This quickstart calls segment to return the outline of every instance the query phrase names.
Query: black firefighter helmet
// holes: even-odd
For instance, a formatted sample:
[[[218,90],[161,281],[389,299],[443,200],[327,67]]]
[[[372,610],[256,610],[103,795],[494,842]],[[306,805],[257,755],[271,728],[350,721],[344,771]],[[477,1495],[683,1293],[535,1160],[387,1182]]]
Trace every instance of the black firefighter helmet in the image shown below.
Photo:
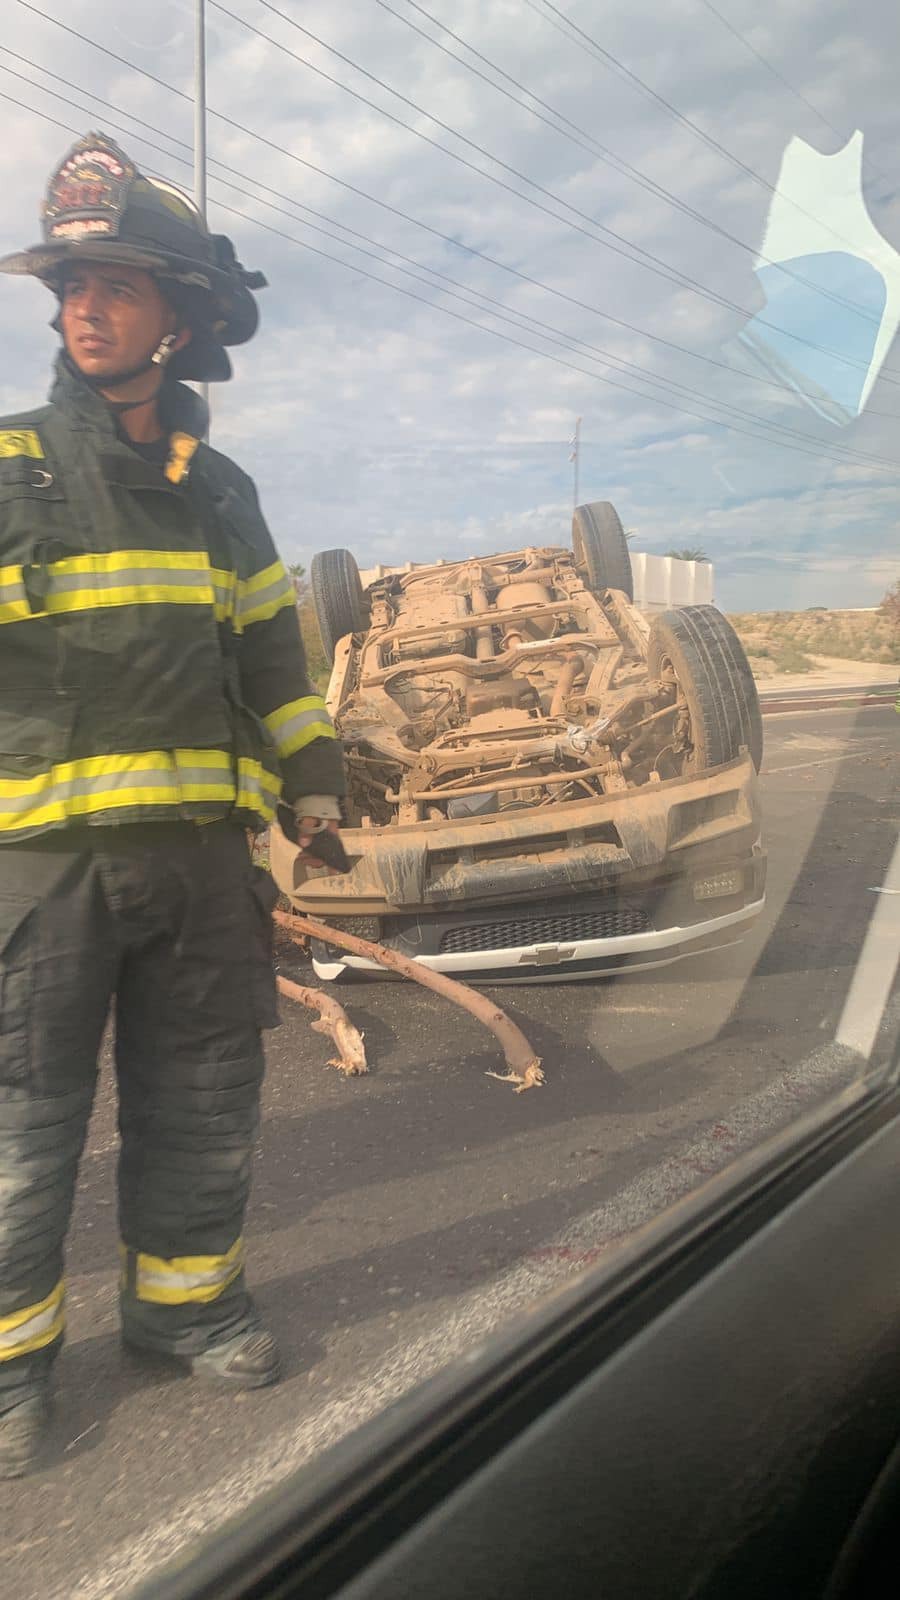
[[[258,325],[258,309],[251,290],[266,286],[263,274],[246,271],[238,261],[230,239],[210,233],[200,212],[182,192],[164,180],[143,175],[119,147],[103,134],[91,133],[78,141],[51,177],[42,209],[43,243],[0,259],[0,272],[36,276],[59,294],[66,267],[75,263],[108,262],[143,268],[159,278],[163,291],[192,330],[192,341],[172,358],[167,371],[174,377],[204,382],[230,378],[231,364],[223,346],[241,344],[253,337]]]

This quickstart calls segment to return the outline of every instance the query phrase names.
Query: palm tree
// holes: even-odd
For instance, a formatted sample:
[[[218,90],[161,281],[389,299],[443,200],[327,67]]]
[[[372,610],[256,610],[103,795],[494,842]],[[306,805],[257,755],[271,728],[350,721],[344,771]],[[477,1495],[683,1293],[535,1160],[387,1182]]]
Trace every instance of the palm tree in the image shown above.
[[[665,556],[684,561],[708,562],[709,558],[704,550],[698,547],[687,547],[680,549],[670,549],[665,552]]]
[[[288,565],[287,570],[293,581],[298,604],[302,603],[308,592],[309,583],[305,566],[299,562],[295,562]]]

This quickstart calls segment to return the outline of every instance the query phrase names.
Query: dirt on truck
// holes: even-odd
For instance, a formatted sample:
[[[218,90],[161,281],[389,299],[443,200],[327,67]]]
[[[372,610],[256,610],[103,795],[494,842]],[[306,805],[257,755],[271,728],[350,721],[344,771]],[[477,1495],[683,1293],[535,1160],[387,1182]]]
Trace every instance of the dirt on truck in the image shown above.
[[[614,507],[601,501],[575,509],[571,547],[542,546],[385,573],[364,587],[356,561],[347,550],[327,550],[312,560],[311,585],[323,647],[333,665],[327,698],[346,752],[349,786],[344,844],[352,865],[347,876],[306,875],[290,842],[273,830],[272,871],[299,910],[399,950],[436,969],[486,981],[583,977],[661,964],[738,939],[762,910],[765,872],[757,778],[762,752],[762,723],[753,677],[742,647],[728,620],[712,606],[685,606],[648,619],[635,607],[628,545]],[[369,964],[321,941],[313,949],[315,969],[326,980]]]

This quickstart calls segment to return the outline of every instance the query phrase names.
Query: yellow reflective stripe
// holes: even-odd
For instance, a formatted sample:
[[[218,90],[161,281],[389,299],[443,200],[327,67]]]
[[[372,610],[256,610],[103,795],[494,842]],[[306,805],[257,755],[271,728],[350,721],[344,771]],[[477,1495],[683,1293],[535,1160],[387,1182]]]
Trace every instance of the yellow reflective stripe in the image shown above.
[[[210,567],[207,551],[161,551],[140,549],[67,557],[52,563],[47,567],[47,591],[42,611],[31,611],[21,567],[0,567],[0,624],[63,613],[136,604],[183,604],[213,606],[219,621],[231,614],[234,574]]]
[[[12,569],[0,569],[0,624],[28,619],[32,614],[21,578],[21,568]],[[14,571],[15,576],[12,580],[5,575]]]
[[[240,581],[239,590],[243,596],[249,598],[268,588],[277,581],[287,579],[288,576],[281,561],[277,559],[273,563],[257,572],[247,579]]]
[[[61,1279],[52,1292],[43,1301],[0,1319],[0,1362],[16,1358],[43,1348],[54,1341],[62,1333],[65,1322],[64,1298],[65,1292],[64,1283]]]
[[[0,430],[0,458],[26,457],[32,459],[44,459],[44,453],[38,433],[31,428],[21,430]]]
[[[296,593],[293,582],[285,570],[280,560],[276,561],[247,580],[239,580],[237,586],[235,613],[236,628],[240,631],[253,623],[270,619],[279,611],[288,607],[296,607]]]
[[[50,570],[55,573],[118,573],[133,568],[152,568],[173,571],[201,568],[211,572],[208,554],[205,550],[186,551],[142,549],[126,549],[104,553],[93,552],[82,556],[66,557],[51,564]]]
[[[244,1260],[244,1242],[240,1237],[225,1255],[185,1256],[165,1259],[138,1252],[136,1258],[136,1294],[139,1301],[171,1305],[190,1303],[208,1303],[218,1298],[242,1271]]]
[[[76,589],[62,593],[49,593],[44,613],[34,615],[53,615],[68,612],[145,604],[179,604],[215,606],[215,596],[211,583],[205,582],[196,585],[182,584],[178,585],[150,582],[101,589]]]
[[[234,598],[236,578],[234,571],[211,568],[210,573],[215,599],[215,614],[218,622],[224,622],[232,617],[234,610]]]
[[[282,787],[280,779],[265,769],[261,763],[251,758],[241,756],[238,761],[238,784],[236,802],[237,807],[254,812],[268,823],[274,818]]]
[[[271,733],[277,737],[284,729],[285,725],[298,715],[313,711],[320,713],[324,719],[330,720],[324,698],[317,693],[283,704],[265,716],[263,720]]]
[[[232,618],[235,604],[236,575],[232,570],[211,568],[207,551],[176,551],[137,549],[62,558],[47,568],[48,590],[45,610],[33,613],[28,598],[20,565],[0,566],[0,624],[71,611],[129,604],[213,604],[218,622]],[[249,620],[255,620],[256,610],[270,612],[274,601],[286,603],[272,593],[272,567],[252,581],[263,578],[267,581],[256,589]]]
[[[274,738],[279,755],[286,758],[320,737],[334,739],[336,734],[324,700],[320,695],[311,695],[282,705],[264,717],[263,721]]]
[[[229,751],[180,749],[173,752],[161,751],[99,756],[58,764],[40,775],[16,779],[0,778],[0,834],[46,826],[74,817],[149,806],[177,808],[184,804],[227,804],[247,810],[267,822],[274,817],[282,781],[254,758],[240,756],[236,785],[233,758]]]
[[[235,792],[232,757],[228,751],[179,749],[173,752],[158,751],[94,757],[58,764],[36,777],[0,780],[0,832],[43,826],[69,817],[97,814],[107,810],[146,806],[178,806],[184,803],[234,802]]]

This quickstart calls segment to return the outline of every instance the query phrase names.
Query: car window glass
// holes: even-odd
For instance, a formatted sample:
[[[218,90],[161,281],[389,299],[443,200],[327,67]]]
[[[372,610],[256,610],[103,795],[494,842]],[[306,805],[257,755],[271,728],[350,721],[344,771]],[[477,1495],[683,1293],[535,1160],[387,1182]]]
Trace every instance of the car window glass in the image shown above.
[[[53,1338],[63,1302],[19,1288],[29,1226],[48,1194],[4,1206],[4,1182],[29,1159],[17,1119],[48,1065],[27,1018],[38,964],[63,1035],[101,980],[60,899],[52,957],[29,941],[29,920],[64,879],[49,848],[23,877],[23,838],[2,823],[32,806],[36,833],[83,829],[101,781],[144,797],[163,767],[182,804],[216,804],[252,744],[257,813],[231,812],[231,838],[258,822],[238,901],[224,889],[180,963],[210,963],[188,1011],[212,1028],[246,992],[267,1060],[246,1230],[120,1257],[115,1027],[142,1054],[127,1007],[153,939],[114,957],[95,1004],[110,1015],[66,1248],[68,1323],[47,1467],[4,1485],[7,1583],[19,1595],[125,1596],[160,1565],[581,1272],[611,1264],[636,1231],[835,1095],[881,1081],[896,1065],[898,918],[900,223],[895,178],[897,17],[885,0],[758,10],[742,0],[463,3],[359,0],[341,6],[165,0],[144,15],[98,0],[62,7],[9,0],[0,55],[4,182],[0,255],[39,244],[42,196],[65,151],[93,127],[152,176],[173,228],[189,228],[175,191],[193,192],[193,58],[198,14],[206,21],[208,226],[269,282],[251,285],[262,319],[228,333],[233,379],[209,384],[213,460],[179,425],[131,449],[123,417],[71,452],[41,411],[58,345],[54,297],[28,266],[0,279],[0,646],[18,630],[0,696],[0,1403],[26,1315]],[[221,1393],[189,1375],[190,1342],[140,1361],[120,1341],[120,1274],[139,1273],[157,1307],[187,1291],[208,1306],[243,1270],[283,1361],[280,1384]],[[203,1061],[191,1127],[167,1147],[171,1234],[182,1241],[186,1211],[250,1165],[254,1100],[221,1041]],[[145,702],[135,694],[100,755],[82,739],[137,658],[116,627],[133,607],[179,736],[140,741]],[[135,1083],[147,1172],[184,1079],[179,1048],[149,1049]],[[232,262],[211,244],[206,278],[182,264],[169,283],[179,319]],[[327,769],[302,764],[335,725],[348,775],[339,831]],[[110,169],[103,194],[76,194],[104,227],[123,202]],[[221,302],[192,345],[223,354]],[[300,682],[288,637],[295,605],[310,678]],[[70,1092],[63,1051],[49,1096]]]

